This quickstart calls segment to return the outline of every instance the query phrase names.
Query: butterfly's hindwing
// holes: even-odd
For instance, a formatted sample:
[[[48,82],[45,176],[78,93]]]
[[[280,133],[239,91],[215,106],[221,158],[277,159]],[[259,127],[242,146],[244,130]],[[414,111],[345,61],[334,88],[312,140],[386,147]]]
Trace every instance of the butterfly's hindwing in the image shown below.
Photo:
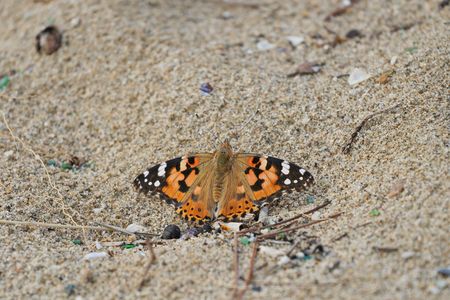
[[[278,195],[283,191],[286,191],[294,189],[300,191],[306,188],[312,184],[314,180],[312,175],[309,172],[295,164],[274,157],[266,156],[262,156],[251,154],[244,154],[238,156],[240,162],[242,162],[244,166],[244,175],[253,193],[256,202],[270,199]]]

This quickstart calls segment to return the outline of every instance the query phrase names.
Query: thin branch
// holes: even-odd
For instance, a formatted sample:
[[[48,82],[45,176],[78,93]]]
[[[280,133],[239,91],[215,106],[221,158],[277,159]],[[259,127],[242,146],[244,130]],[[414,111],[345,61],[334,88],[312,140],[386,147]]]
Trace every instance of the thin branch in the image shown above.
[[[378,115],[391,111],[400,106],[400,104],[397,104],[397,105],[371,114],[364,118],[354,131],[351,136],[348,143],[342,148],[342,152],[345,154],[349,154],[351,150],[353,145],[357,138],[359,133],[369,120]]]
[[[248,289],[253,279],[254,269],[256,258],[257,256],[259,243],[258,240],[256,240],[253,245],[253,249],[249,268],[247,277],[245,283],[244,287],[237,296],[236,299],[241,300]]]
[[[153,247],[153,243],[149,240],[147,240],[146,245],[149,248],[150,256],[149,260],[144,270],[144,272],[142,276],[142,278],[138,286],[138,290],[141,291],[144,285],[147,280],[147,276],[150,269],[151,265],[153,265],[156,260],[156,256]]]
[[[34,222],[20,221],[0,220],[0,224],[7,225],[28,226],[30,226],[52,228],[72,229],[93,230],[105,231],[106,229],[102,227],[93,226],[73,225],[60,224],[52,223]]]
[[[233,299],[235,299],[236,298],[238,294],[239,282],[239,251],[238,247],[239,247],[238,235],[236,231],[234,234],[234,269],[235,273],[234,286]]]
[[[341,212],[336,214],[332,215],[327,218],[313,221],[309,223],[300,225],[295,227],[284,229],[279,230],[263,235],[257,237],[257,240],[261,241],[262,240],[268,239],[276,236],[281,233],[285,233],[297,230],[303,228],[308,227],[315,224],[327,221],[331,219],[334,219],[344,213]]]

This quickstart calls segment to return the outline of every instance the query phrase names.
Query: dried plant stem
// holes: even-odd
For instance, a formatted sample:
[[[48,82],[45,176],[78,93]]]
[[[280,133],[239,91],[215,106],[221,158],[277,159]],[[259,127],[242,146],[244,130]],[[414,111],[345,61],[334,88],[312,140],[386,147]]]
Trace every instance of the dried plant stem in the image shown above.
[[[150,257],[148,262],[144,270],[144,272],[142,276],[142,278],[138,286],[138,290],[142,290],[142,289],[144,285],[147,280],[147,276],[150,269],[151,265],[153,265],[156,260],[156,256],[153,247],[153,243],[149,240],[146,241],[146,245],[148,248],[150,253]]]
[[[236,295],[235,299],[241,300],[245,294],[249,287],[253,279],[256,258],[258,252],[259,242],[256,240],[253,245],[253,249],[247,276],[245,282],[244,288]]]
[[[233,300],[234,299],[238,296],[239,280],[239,251],[238,246],[239,248],[238,234],[236,231],[234,234],[234,270],[235,274],[234,283]]]
[[[19,141],[23,148],[32,154],[36,160],[38,160],[45,172],[46,177],[49,184],[52,189],[58,194],[57,201],[61,208],[63,214],[68,218],[70,222],[77,226],[80,226],[74,219],[72,215],[67,211],[70,211],[75,214],[80,214],[71,208],[66,206],[64,202],[64,198],[60,191],[56,185],[52,180],[45,164],[37,153],[33,149],[26,145],[24,141],[18,137],[14,135],[13,131],[9,125],[6,119],[4,112],[2,112],[3,121],[9,132],[11,136],[14,140]],[[85,240],[87,240],[85,229],[81,226]]]
[[[95,230],[103,231],[108,230],[103,227],[94,226],[72,225],[61,224],[51,223],[35,222],[19,221],[1,220],[0,218],[0,224],[6,225],[27,226],[43,227],[52,228],[70,229]]]

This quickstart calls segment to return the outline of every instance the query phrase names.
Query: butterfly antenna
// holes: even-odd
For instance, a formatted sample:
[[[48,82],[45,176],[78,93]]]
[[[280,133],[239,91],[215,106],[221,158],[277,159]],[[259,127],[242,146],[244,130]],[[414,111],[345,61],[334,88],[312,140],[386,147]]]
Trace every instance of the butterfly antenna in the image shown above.
[[[230,140],[234,139],[233,138],[237,140],[239,137],[239,135],[246,127],[254,118],[259,112],[259,108],[258,110],[257,108],[250,118],[245,121],[238,129],[232,131],[230,135]]]

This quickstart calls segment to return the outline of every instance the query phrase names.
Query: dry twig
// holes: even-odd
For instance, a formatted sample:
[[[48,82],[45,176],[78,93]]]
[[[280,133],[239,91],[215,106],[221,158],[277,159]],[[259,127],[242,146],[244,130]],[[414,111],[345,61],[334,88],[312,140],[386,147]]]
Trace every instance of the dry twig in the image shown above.
[[[150,256],[149,260],[144,270],[144,272],[142,276],[142,278],[138,286],[138,290],[141,291],[144,285],[147,280],[147,276],[151,266],[156,260],[156,256],[153,247],[153,243],[149,240],[147,240],[146,243],[147,247],[149,248]]]
[[[352,134],[348,143],[342,148],[342,152],[345,154],[349,154],[353,145],[357,138],[359,133],[369,120],[378,115],[391,111],[400,106],[400,104],[397,104],[397,105],[371,114],[362,120],[362,121],[356,128]]]

